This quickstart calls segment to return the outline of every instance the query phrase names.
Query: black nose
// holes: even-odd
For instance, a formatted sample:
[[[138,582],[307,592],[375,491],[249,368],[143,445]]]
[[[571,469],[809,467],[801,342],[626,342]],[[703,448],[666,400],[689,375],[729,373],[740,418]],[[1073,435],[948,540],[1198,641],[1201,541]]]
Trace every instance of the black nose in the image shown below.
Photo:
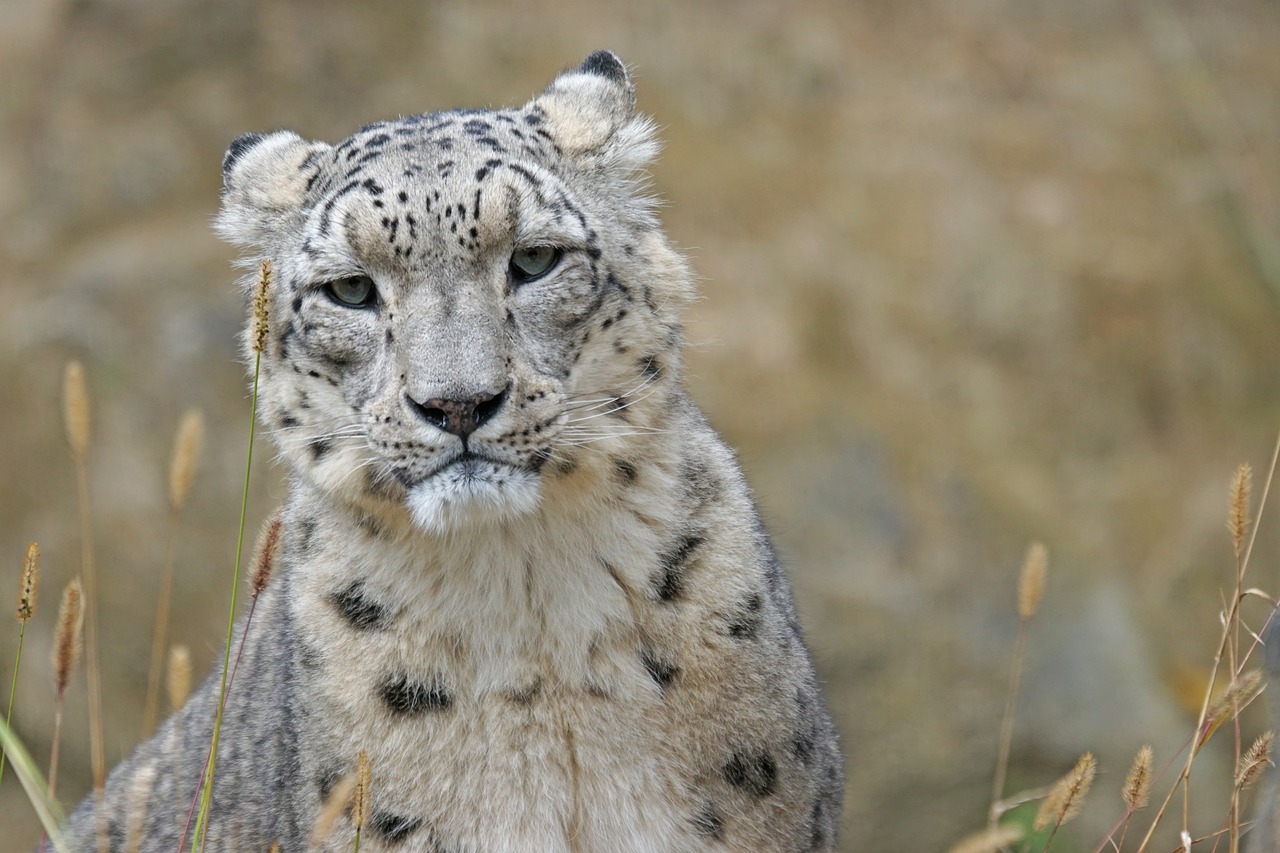
[[[459,400],[435,398],[420,402],[406,395],[409,406],[432,426],[465,439],[492,418],[505,402],[508,391],[504,390],[496,394],[483,393]]]

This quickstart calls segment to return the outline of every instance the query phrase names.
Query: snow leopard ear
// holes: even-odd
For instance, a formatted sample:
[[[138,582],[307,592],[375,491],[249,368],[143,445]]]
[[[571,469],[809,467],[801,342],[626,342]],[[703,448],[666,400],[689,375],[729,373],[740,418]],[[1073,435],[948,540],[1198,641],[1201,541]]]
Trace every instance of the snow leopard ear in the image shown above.
[[[323,154],[332,149],[326,144],[306,141],[288,130],[266,134],[244,134],[233,141],[222,159],[223,184],[222,205],[217,221],[217,230],[226,240],[241,246],[263,246],[302,210],[312,184],[323,167]]]
[[[637,115],[635,88],[626,66],[618,56],[610,51],[600,50],[589,55],[577,69],[563,73],[540,95],[525,107],[531,114],[544,117],[559,147],[571,155],[601,155],[627,170],[641,167],[656,155],[658,147],[653,138],[654,127],[647,118]]]

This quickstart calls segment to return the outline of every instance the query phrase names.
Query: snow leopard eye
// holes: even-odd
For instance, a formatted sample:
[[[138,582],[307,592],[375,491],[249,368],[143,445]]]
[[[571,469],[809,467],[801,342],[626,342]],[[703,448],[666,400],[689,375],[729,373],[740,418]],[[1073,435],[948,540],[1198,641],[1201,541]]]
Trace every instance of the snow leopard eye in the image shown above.
[[[549,272],[560,260],[562,253],[560,249],[550,246],[520,247],[513,253],[509,265],[509,273],[512,279],[517,285],[534,281]]]
[[[325,290],[334,301],[344,306],[362,308],[373,306],[377,299],[377,292],[373,282],[368,276],[358,275],[334,280],[326,283]]]

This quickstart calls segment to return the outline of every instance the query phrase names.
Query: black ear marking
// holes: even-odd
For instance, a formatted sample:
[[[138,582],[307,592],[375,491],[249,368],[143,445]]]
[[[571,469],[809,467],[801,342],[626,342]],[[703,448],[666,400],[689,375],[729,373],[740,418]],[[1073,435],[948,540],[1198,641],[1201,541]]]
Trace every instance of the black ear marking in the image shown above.
[[[603,77],[624,86],[629,85],[629,76],[624,63],[616,54],[608,50],[599,50],[590,54],[583,62],[579,68],[580,72]]]
[[[249,150],[258,144],[265,138],[265,134],[255,133],[246,133],[239,136],[232,141],[224,155],[222,162],[222,175],[225,180],[238,160]]]

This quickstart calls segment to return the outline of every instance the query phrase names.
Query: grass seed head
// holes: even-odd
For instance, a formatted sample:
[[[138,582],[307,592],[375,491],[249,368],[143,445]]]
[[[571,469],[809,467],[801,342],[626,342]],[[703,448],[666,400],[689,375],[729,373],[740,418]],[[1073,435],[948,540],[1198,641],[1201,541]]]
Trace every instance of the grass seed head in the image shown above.
[[[79,361],[71,361],[65,366],[63,386],[63,404],[64,422],[69,443],[73,453],[78,461],[82,461],[87,457],[91,438],[91,424],[89,398],[84,368]]]
[[[28,546],[25,554],[21,576],[17,612],[17,619],[24,624],[33,617],[35,610],[37,593],[39,584],[39,560],[40,552],[37,543],[31,542]]]
[[[1041,804],[1033,824],[1035,830],[1039,831],[1049,827],[1059,827],[1073,819],[1080,811],[1096,774],[1096,761],[1092,753],[1084,753],[1069,773],[1056,782]]]
[[[1271,756],[1274,738],[1274,732],[1266,731],[1256,739],[1240,761],[1240,768],[1235,781],[1236,789],[1243,789],[1252,785],[1271,762]]]
[[[1265,686],[1262,670],[1253,669],[1244,672],[1231,682],[1222,694],[1208,710],[1195,749],[1201,748],[1221,725],[1234,718],[1260,694]]]
[[[64,693],[81,654],[83,646],[82,638],[83,620],[82,595],[80,580],[76,578],[69,582],[63,591],[59,609],[57,627],[52,660],[55,678],[56,695],[60,700]]]
[[[1122,798],[1130,812],[1146,807],[1152,782],[1152,772],[1154,757],[1153,747],[1145,744],[1138,752],[1126,777],[1122,790]]]
[[[170,647],[166,675],[166,688],[171,707],[176,710],[185,703],[190,693],[192,673],[192,667],[189,649],[181,644]]]
[[[184,506],[198,468],[203,443],[204,425],[202,413],[196,409],[190,409],[184,415],[177,430],[169,472],[169,496],[172,509],[177,512]]]
[[[265,348],[268,330],[269,306],[269,297],[272,280],[272,262],[268,258],[260,263],[257,282],[254,289],[253,312],[251,331],[251,346],[254,353],[261,354]]]
[[[1247,463],[1243,463],[1237,468],[1232,480],[1230,491],[1230,502],[1228,526],[1232,540],[1234,552],[1237,560],[1242,556],[1250,521],[1249,517],[1252,476],[1251,469]]]
[[[351,806],[353,824],[358,829],[363,828],[369,817],[371,809],[371,765],[366,752],[362,750],[359,754],[355,774],[355,786]]]
[[[282,512],[278,509],[264,524],[259,534],[255,549],[254,565],[250,577],[251,594],[256,597],[265,587],[269,581],[277,560],[281,544]]]
[[[1018,593],[1018,612],[1022,620],[1028,620],[1034,615],[1043,596],[1046,581],[1048,556],[1047,549],[1043,544],[1037,542],[1029,546],[1019,578]]]

